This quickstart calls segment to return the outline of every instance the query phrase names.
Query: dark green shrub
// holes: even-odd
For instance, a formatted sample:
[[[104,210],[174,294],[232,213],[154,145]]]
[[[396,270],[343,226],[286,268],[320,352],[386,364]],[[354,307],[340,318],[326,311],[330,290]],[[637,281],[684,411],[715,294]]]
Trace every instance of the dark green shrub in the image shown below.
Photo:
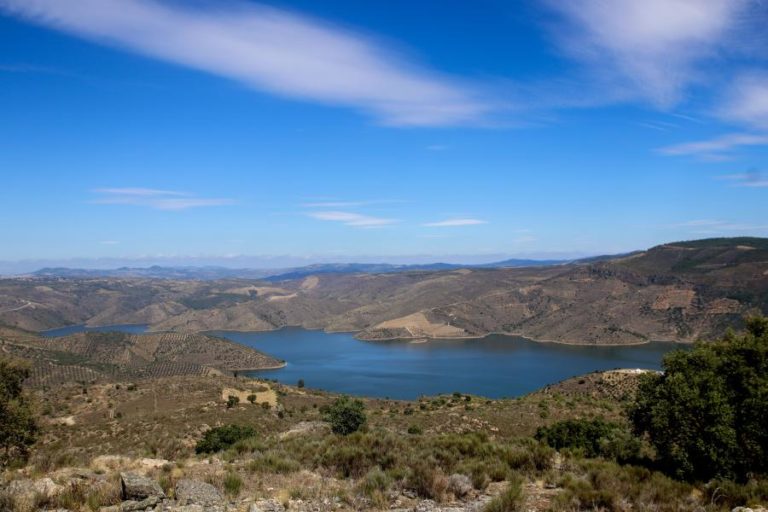
[[[0,359],[0,449],[0,469],[12,462],[26,460],[29,454],[29,450],[36,440],[39,431],[31,410],[30,406],[22,392],[22,383],[30,374],[28,366],[22,363]]]
[[[257,434],[251,426],[227,425],[221,427],[217,427],[207,431],[202,438],[197,444],[195,448],[196,453],[212,453],[227,449],[239,441],[253,437]]]
[[[768,473],[768,361],[768,318],[753,318],[747,322],[747,332],[740,337],[729,333],[722,341],[696,344],[692,350],[670,352],[663,360],[664,373],[660,375],[644,375],[638,391],[636,403],[630,414],[636,433],[647,434],[658,455],[659,461],[669,474],[689,480],[708,480],[714,477],[733,478],[743,481],[751,474],[762,475]]]
[[[638,456],[641,444],[622,426],[598,418],[590,420],[585,419],[565,420],[538,429],[535,435],[536,439],[558,450],[565,448],[582,452],[584,456],[591,458],[601,456],[608,458],[623,460],[630,460]]]
[[[357,399],[353,400],[345,396],[335,400],[326,413],[326,419],[331,425],[331,429],[334,433],[342,435],[348,435],[360,429],[366,422],[365,406],[361,400]]]
[[[226,404],[227,408],[232,408],[239,404],[239,397],[233,395],[229,395]]]
[[[417,425],[410,425],[407,430],[408,434],[417,435],[419,435],[423,433],[423,431],[421,427]]]

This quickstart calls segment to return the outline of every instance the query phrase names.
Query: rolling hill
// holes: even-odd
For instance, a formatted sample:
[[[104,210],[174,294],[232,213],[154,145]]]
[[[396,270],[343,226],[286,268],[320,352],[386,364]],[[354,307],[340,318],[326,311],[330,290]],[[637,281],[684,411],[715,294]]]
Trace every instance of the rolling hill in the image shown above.
[[[688,341],[717,337],[729,326],[739,326],[745,313],[768,312],[768,239],[736,238],[672,243],[620,256],[563,265],[511,268],[469,268],[373,273],[317,273],[267,281],[243,279],[185,280],[134,278],[24,278],[0,280],[0,322],[32,330],[82,323],[101,325],[121,323],[144,323],[156,330],[192,332],[222,329],[249,330],[271,330],[286,326],[356,332],[360,338],[372,340],[399,338],[474,337],[494,332],[517,334],[535,339],[580,344],[620,344],[662,340]]]

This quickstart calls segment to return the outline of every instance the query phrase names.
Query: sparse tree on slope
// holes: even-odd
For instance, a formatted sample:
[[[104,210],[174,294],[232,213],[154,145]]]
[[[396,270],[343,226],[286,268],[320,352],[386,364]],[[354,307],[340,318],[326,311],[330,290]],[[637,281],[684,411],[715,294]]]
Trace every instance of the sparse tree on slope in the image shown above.
[[[657,452],[659,460],[670,474],[689,480],[707,480],[714,477],[735,478],[742,481],[753,475],[766,475],[768,471],[768,319],[760,317],[748,320],[746,333],[740,336],[729,333],[721,342],[697,343],[692,350],[671,352],[663,360],[664,374],[644,376],[638,392],[637,402],[630,416],[637,433],[647,433]]]
[[[0,358],[0,448],[0,467],[4,467],[15,460],[25,460],[30,448],[37,438],[38,430],[29,404],[22,393],[22,383],[29,375],[29,368],[24,364]]]

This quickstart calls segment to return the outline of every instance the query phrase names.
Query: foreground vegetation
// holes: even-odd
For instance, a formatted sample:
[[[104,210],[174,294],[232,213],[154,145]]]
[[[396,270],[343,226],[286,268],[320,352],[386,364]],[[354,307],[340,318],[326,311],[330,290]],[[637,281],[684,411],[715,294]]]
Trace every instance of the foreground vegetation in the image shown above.
[[[764,421],[768,399],[768,321],[754,318],[745,333],[667,356],[664,374],[611,373],[583,376],[516,400],[488,400],[460,393],[408,402],[337,397],[316,390],[224,376],[186,377],[104,385],[82,384],[36,394],[41,435],[26,466],[23,455],[33,438],[5,436],[20,443],[7,452],[18,464],[7,469],[0,493],[0,509],[24,512],[41,509],[94,510],[121,502],[119,471],[136,470],[154,478],[171,498],[180,479],[191,478],[213,484],[229,501],[231,510],[248,510],[248,504],[268,500],[292,510],[424,509],[423,500],[489,512],[514,510],[561,511],[592,510],[716,511],[768,503],[768,482],[765,478],[768,429]],[[20,392],[19,367],[3,363],[3,413],[29,411],[29,400]],[[29,421],[32,416],[21,414],[18,421]],[[6,421],[6,432],[18,432]],[[53,481],[41,489],[45,477]]]

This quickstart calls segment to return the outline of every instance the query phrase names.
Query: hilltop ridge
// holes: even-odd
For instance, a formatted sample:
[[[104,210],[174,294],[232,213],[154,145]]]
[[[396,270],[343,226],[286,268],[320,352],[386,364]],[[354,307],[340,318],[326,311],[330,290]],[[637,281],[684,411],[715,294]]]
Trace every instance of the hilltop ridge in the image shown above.
[[[585,344],[622,344],[661,340],[688,341],[718,337],[729,327],[740,327],[743,315],[768,311],[768,240],[759,238],[723,238],[665,244],[634,253],[561,265],[512,268],[467,268],[376,273],[320,273],[281,280],[226,279],[201,281],[136,278],[25,278],[0,280],[0,322],[34,331],[71,324],[105,325],[131,323],[149,324],[151,329],[190,332],[214,330],[271,330],[287,326],[353,332],[364,339],[475,337],[493,333],[516,334],[538,340]]]

